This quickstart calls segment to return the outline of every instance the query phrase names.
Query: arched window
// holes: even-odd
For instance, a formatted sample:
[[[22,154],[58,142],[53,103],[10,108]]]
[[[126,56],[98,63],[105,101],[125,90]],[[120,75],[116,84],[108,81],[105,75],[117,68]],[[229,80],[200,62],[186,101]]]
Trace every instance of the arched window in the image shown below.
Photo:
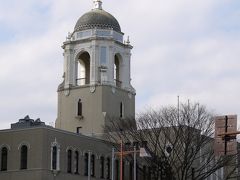
[[[77,73],[78,71],[77,78],[77,85],[82,85],[89,84],[90,82],[90,55],[86,52],[85,52],[81,54],[78,59],[78,63],[77,70],[78,68]]]
[[[90,168],[91,172],[91,176],[94,177],[95,175],[95,155],[92,154],[91,157],[91,170]]]
[[[82,102],[80,98],[78,102],[77,112],[77,116],[82,116]]]
[[[23,169],[27,169],[28,155],[28,147],[25,145],[24,144],[21,148],[21,155],[20,162],[21,160],[20,165],[20,169],[23,170]]]
[[[115,84],[117,87],[121,87],[121,83],[122,83],[120,79],[120,55],[118,54],[119,55],[115,55],[114,60],[114,76]]]
[[[105,161],[104,163],[104,159],[103,155],[100,159],[100,178],[104,178],[104,169],[105,169],[104,165]]]
[[[67,153],[67,172],[70,173],[72,172],[72,150],[68,150]]]
[[[75,151],[75,159],[74,157],[75,161],[75,172],[73,173],[78,174],[79,172],[79,155],[78,151]]]
[[[87,176],[88,176],[88,161],[89,163],[88,159],[88,155],[89,157],[88,153],[85,153],[84,158],[84,175]]]
[[[120,104],[120,118],[123,118],[124,116],[124,105],[122,101]]]
[[[57,170],[57,146],[53,146],[52,149],[52,170]]]
[[[60,145],[58,144],[56,138],[55,141],[51,143],[51,170],[54,170],[59,171],[60,169]]]
[[[5,147],[3,147],[1,151],[1,171],[7,171],[7,167],[8,155],[8,149]]]
[[[110,158],[107,158],[106,169],[106,178],[109,179],[110,179],[110,173],[111,169],[110,164]]]

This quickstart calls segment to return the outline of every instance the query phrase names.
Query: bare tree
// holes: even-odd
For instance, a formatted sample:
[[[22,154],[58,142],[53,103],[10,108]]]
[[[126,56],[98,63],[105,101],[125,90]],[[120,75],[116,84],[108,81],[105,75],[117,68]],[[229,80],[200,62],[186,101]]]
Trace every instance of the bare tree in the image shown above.
[[[148,179],[151,175],[151,179],[165,179],[169,180],[173,179],[182,180],[186,180],[190,179],[195,180],[202,180],[211,176],[220,177],[219,171],[224,171],[224,179],[226,179],[234,174],[236,170],[236,155],[228,156],[216,157],[214,153],[214,121],[213,114],[204,107],[197,104],[182,104],[179,108],[175,107],[165,107],[158,110],[148,110],[147,112],[139,114],[136,119],[123,119],[111,118],[109,124],[105,127],[106,137],[109,141],[116,143],[121,139],[126,143],[129,142],[144,142],[143,144],[152,157],[150,157],[140,159],[142,166],[150,167],[151,172],[148,172]]]

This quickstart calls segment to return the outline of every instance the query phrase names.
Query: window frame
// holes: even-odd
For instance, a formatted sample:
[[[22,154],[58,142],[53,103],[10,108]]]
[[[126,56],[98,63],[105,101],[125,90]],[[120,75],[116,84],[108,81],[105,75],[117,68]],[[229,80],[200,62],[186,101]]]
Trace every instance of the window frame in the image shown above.
[[[51,165],[50,163],[51,167],[51,170],[54,171],[60,171],[60,146],[57,141],[55,137],[55,141],[51,143]],[[56,158],[56,168],[57,169],[53,168],[53,149],[55,146],[57,151]]]
[[[8,152],[9,152],[8,148],[4,146],[4,147],[1,148],[1,167],[0,171],[7,171],[8,169]],[[6,150],[5,152],[3,151]]]
[[[77,104],[77,117],[83,117],[83,105],[82,100],[83,99],[79,98]]]
[[[105,160],[104,156],[101,156],[100,159],[100,178],[104,179],[105,171],[104,173],[105,167]]]
[[[75,151],[74,156],[75,169],[74,172],[75,174],[79,174],[79,152],[77,151]]]
[[[90,168],[90,173],[91,177],[95,177],[95,155],[93,154],[91,154]]]
[[[67,151],[67,173],[72,173],[72,151],[73,150],[69,149]]]
[[[88,176],[88,169],[89,157],[89,153],[85,153],[84,156],[84,175],[87,176]]]
[[[28,167],[28,149],[29,149],[27,145],[22,145],[20,149],[20,170],[26,170]]]

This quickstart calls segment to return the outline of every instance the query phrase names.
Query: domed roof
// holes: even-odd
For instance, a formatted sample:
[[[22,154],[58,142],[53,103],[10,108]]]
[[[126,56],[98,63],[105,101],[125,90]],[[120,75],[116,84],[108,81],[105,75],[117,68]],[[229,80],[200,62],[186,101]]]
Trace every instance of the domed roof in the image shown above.
[[[80,17],[75,26],[74,30],[76,31],[95,28],[102,28],[104,29],[111,28],[116,31],[121,33],[121,29],[119,24],[115,17],[112,16],[112,15],[105,11],[101,9],[94,9],[89,12],[86,13]]]

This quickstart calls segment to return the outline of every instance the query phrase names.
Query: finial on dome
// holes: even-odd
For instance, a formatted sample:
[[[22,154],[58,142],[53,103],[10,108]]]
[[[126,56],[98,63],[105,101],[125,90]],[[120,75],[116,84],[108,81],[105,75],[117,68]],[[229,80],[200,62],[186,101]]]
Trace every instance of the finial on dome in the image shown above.
[[[94,2],[94,9],[102,9],[102,1],[100,0],[96,0],[92,1]]]

